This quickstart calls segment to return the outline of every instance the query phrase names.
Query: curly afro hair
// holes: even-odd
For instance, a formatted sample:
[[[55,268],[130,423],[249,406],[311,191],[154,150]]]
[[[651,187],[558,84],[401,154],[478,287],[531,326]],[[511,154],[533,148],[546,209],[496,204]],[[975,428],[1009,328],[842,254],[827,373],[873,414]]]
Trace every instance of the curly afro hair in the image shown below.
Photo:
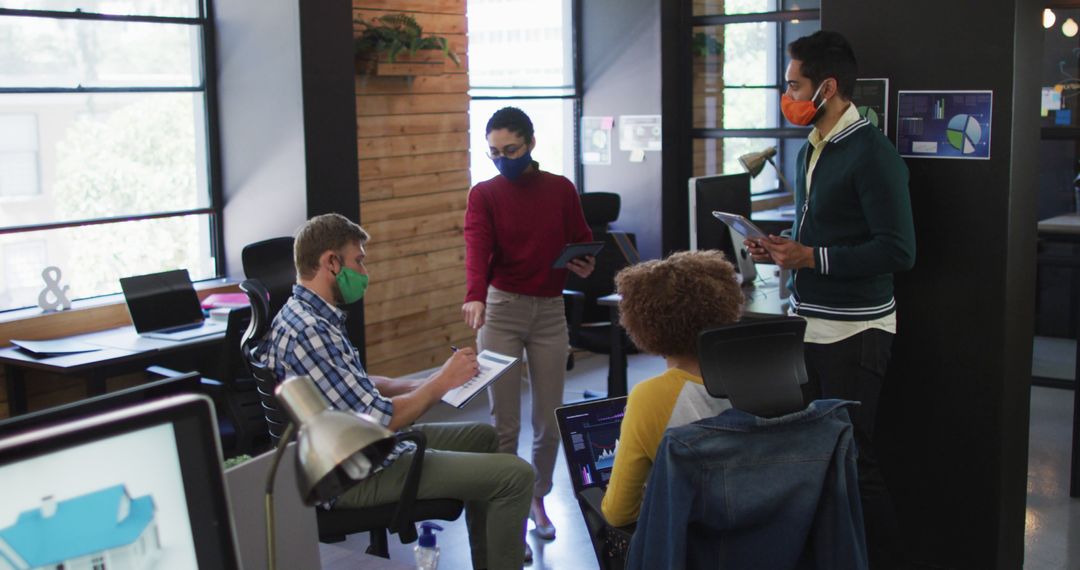
[[[617,291],[622,297],[619,306],[622,325],[639,348],[649,353],[664,356],[698,356],[697,339],[700,332],[710,327],[733,323],[739,319],[744,298],[733,266],[719,250],[677,252],[662,261],[648,261],[624,268],[615,277]]]

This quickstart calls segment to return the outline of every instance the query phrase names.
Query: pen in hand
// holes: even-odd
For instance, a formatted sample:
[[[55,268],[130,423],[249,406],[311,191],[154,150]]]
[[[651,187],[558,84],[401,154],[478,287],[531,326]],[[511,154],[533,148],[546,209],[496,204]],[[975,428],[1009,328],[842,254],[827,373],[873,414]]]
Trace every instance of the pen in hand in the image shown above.
[[[456,346],[452,345],[449,347],[452,352],[456,352],[459,350]]]

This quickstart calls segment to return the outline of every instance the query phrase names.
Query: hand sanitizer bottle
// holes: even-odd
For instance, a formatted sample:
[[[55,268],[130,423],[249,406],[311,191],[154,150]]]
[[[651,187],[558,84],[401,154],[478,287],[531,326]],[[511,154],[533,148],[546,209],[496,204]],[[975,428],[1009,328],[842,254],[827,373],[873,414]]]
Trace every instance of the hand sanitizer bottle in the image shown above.
[[[421,525],[421,534],[419,537],[418,545],[414,548],[416,566],[417,570],[436,570],[438,565],[439,552],[439,548],[436,543],[436,536],[432,530],[438,530],[442,532],[443,528],[436,524],[431,522],[423,522]]]

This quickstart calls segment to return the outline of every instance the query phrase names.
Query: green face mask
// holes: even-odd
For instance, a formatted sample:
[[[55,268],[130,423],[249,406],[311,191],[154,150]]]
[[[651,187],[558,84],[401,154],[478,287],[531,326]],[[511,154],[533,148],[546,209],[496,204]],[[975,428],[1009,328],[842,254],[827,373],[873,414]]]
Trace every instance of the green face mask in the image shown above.
[[[336,276],[336,282],[339,289],[342,300],[345,304],[351,304],[361,299],[364,295],[369,282],[369,276],[358,272],[350,268],[343,265],[341,270]]]

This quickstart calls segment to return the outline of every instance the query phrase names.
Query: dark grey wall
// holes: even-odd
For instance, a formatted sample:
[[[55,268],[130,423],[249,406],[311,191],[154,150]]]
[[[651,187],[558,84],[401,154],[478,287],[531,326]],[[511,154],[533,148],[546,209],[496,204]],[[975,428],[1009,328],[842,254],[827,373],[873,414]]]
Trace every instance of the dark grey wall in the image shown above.
[[[586,192],[606,191],[620,194],[622,201],[620,218],[613,226],[618,229],[635,233],[642,258],[659,258],[661,253],[661,152],[646,152],[645,162],[635,163],[629,161],[629,153],[618,150],[618,115],[661,115],[660,20],[660,0],[622,0],[618,2],[583,2],[582,26],[583,115],[615,116],[611,166],[585,166],[582,190]]]
[[[850,39],[858,56],[861,76],[890,78],[892,109],[896,108],[896,89],[987,89],[994,90],[991,161],[907,159],[918,246],[915,269],[897,277],[898,333],[878,424],[883,466],[913,555],[951,568],[1019,568],[1023,564],[1029,395],[1034,287],[1035,224],[1039,106],[1040,5],[1028,0],[992,0],[956,2],[929,0],[822,0],[822,29],[839,31]],[[890,133],[895,133],[895,115],[890,117]]]
[[[240,255],[243,245],[268,238],[292,234],[306,218],[305,180],[306,176],[303,101],[301,90],[301,58],[298,3],[293,0],[216,0],[214,4],[217,42],[219,113],[224,202],[224,238],[227,275],[236,278],[243,277]]]

